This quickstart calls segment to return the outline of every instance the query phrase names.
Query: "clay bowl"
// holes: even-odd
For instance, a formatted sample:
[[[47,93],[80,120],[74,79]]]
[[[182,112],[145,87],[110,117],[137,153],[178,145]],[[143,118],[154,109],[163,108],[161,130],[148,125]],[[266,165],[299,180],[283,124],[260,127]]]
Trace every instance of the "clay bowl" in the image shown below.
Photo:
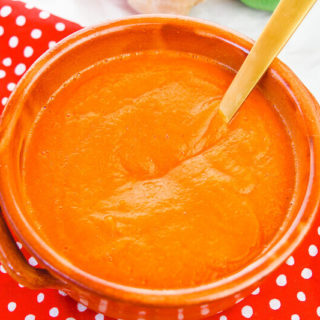
[[[297,77],[280,60],[276,59],[259,84],[260,89],[276,108],[285,121],[291,133],[292,142],[295,147],[297,163],[296,199],[292,217],[288,218],[268,248],[249,265],[235,274],[216,282],[196,287],[171,290],[153,290],[129,287],[98,278],[66,262],[58,253],[53,251],[37,234],[24,216],[25,208],[21,194],[22,161],[26,136],[38,112],[60,85],[74,74],[105,58],[125,53],[151,49],[168,49],[185,51],[210,57],[234,70],[238,70],[252,46],[252,41],[238,34],[216,25],[203,21],[175,16],[162,16],[137,16],[81,30],[62,41],[54,48],[43,55],[30,69],[21,80],[11,97],[4,112],[0,127],[0,185],[1,205],[3,213],[0,219],[0,259],[11,276],[27,287],[36,288],[50,287],[63,290],[76,300],[97,311],[112,317],[130,319],[197,319],[210,316],[232,305],[255,289],[261,280],[283,262],[298,245],[306,234],[318,208],[319,200],[320,148],[319,105]],[[30,266],[17,248],[8,227],[40,262],[42,269],[36,269]]]

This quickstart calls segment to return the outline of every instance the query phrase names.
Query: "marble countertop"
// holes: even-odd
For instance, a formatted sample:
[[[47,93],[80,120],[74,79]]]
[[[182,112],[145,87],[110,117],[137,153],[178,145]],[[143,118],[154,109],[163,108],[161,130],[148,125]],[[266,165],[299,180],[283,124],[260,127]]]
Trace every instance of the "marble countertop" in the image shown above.
[[[318,1],[297,31],[283,50],[279,56],[299,77],[320,102],[320,1]],[[101,22],[126,16],[135,13],[127,4],[125,0],[26,0],[25,2],[31,3],[40,8],[51,12],[62,17],[73,21],[85,26],[96,24]],[[229,27],[254,39],[258,37],[264,26],[270,17],[270,13],[255,10],[247,7],[238,0],[207,0],[193,8],[190,14],[191,16],[206,19],[219,24]]]

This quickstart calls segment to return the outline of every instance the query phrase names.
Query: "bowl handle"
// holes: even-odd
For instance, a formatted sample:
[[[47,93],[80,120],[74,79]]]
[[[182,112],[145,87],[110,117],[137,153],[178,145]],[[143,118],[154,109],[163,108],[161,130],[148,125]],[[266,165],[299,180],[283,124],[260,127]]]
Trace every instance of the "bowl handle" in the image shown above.
[[[32,289],[47,288],[53,288],[62,289],[66,288],[66,284],[51,275],[47,270],[35,268],[31,266],[18,248],[14,239],[5,221],[1,211],[0,212],[0,260],[5,269],[12,278],[22,285]]]

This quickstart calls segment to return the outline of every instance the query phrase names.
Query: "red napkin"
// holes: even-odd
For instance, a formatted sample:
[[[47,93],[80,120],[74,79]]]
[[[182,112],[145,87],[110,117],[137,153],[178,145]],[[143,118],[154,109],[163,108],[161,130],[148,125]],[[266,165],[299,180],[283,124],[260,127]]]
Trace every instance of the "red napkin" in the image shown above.
[[[304,242],[284,264],[264,281],[263,285],[252,293],[252,295],[228,310],[211,318],[214,320],[241,320],[245,319],[266,320],[276,320],[280,319],[293,320],[307,320],[320,319],[320,252],[320,216],[318,215],[313,227]],[[73,32],[80,29],[79,25],[65,20],[17,1],[0,0],[0,103],[1,111],[19,79],[34,60],[56,42]],[[100,314],[96,314],[80,304],[75,302],[63,293],[48,289],[36,291],[21,287],[7,275],[1,265],[0,272],[0,318],[5,320],[18,319],[30,320],[57,319],[79,320],[84,319],[100,320],[108,318]],[[25,252],[30,264],[36,265],[37,261]],[[206,315],[206,309],[202,309],[203,314]]]

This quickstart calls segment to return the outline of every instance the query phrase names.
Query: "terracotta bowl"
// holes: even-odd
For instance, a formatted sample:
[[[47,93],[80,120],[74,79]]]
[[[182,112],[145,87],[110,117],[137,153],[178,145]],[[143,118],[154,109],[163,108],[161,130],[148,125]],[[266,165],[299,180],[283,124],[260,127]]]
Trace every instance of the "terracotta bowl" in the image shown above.
[[[280,61],[276,59],[259,84],[259,88],[277,109],[289,129],[296,154],[296,197],[292,216],[287,219],[269,247],[249,265],[235,274],[216,282],[196,287],[171,290],[152,290],[125,286],[96,277],[70,264],[54,251],[42,240],[24,217],[25,207],[22,196],[22,162],[27,134],[39,110],[62,83],[74,74],[103,59],[116,55],[150,49],[167,49],[185,51],[210,57],[234,70],[238,70],[252,46],[252,41],[240,35],[208,22],[173,16],[137,16],[82,30],[70,36],[40,58],[23,77],[10,99],[4,112],[0,127],[0,192],[3,214],[0,218],[0,260],[12,277],[27,287],[36,288],[50,287],[63,290],[76,300],[89,307],[108,316],[129,319],[197,319],[210,316],[232,305],[255,289],[261,280],[283,262],[302,240],[309,228],[318,208],[319,200],[320,148],[319,105],[297,77]],[[36,269],[30,266],[17,248],[8,227],[40,262],[42,269]],[[91,239],[86,239],[89,245]]]

